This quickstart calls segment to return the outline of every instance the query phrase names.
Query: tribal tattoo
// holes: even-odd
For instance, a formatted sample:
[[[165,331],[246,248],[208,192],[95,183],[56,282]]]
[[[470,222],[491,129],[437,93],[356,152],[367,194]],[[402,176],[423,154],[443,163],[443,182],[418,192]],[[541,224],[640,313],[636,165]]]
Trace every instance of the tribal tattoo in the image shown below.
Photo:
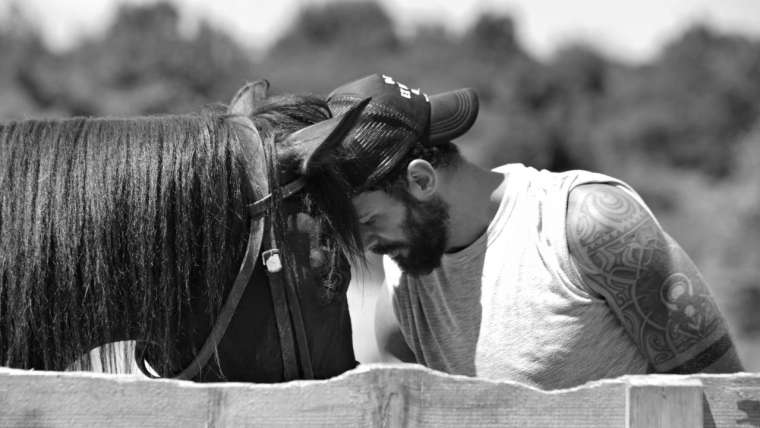
[[[701,371],[719,359],[733,346],[723,319],[699,272],[680,246],[665,233],[642,204],[624,189],[613,185],[593,184],[578,187],[571,192],[567,221],[568,247],[589,290],[602,296],[613,310],[625,329],[656,371],[682,373]]]

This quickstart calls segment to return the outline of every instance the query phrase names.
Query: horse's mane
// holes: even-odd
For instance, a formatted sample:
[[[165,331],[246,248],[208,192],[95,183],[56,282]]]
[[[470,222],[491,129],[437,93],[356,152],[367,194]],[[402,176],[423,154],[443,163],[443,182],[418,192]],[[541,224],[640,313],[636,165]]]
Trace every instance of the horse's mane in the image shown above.
[[[234,279],[244,252],[249,218],[245,206],[253,200],[252,189],[245,189],[245,168],[234,124],[222,115],[206,112],[194,115],[115,119],[83,118],[10,122],[0,125],[0,365],[46,369],[62,369],[93,344],[127,339],[115,336],[115,330],[146,339],[168,350],[179,336],[193,333],[179,329],[196,299],[209,299],[206,309],[212,321],[222,302],[224,287]]]
[[[217,106],[192,115],[131,118],[79,118],[56,120],[29,120],[0,124],[0,366],[61,370],[92,346],[136,337],[164,349],[162,372],[166,372],[178,339],[195,334],[194,328],[208,330],[221,305],[225,288],[234,280],[244,253],[249,221],[247,204],[263,195],[249,188],[237,128],[224,109]],[[348,188],[335,172],[328,170],[309,178],[304,196],[306,208],[329,228],[333,262],[340,253],[357,258],[361,255],[357,222],[348,198]],[[331,116],[323,99],[305,96],[284,96],[271,98],[250,117],[267,143],[277,143],[282,158],[295,160],[298,147],[285,147],[286,135]],[[122,356],[101,352],[101,364],[114,367]],[[197,318],[192,311],[204,311],[209,326],[185,322]],[[280,169],[295,171],[297,165],[285,162]]]

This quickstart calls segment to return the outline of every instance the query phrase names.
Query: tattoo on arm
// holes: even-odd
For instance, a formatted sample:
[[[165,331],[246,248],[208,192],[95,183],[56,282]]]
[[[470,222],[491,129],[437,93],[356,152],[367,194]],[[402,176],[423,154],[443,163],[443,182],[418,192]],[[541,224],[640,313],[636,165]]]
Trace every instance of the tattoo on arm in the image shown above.
[[[581,186],[571,192],[567,220],[568,245],[587,287],[604,298],[613,310],[640,350],[657,371],[683,373],[702,371],[733,348],[725,323],[700,274],[685,252],[663,231],[644,207],[624,189],[612,185],[594,184]]]

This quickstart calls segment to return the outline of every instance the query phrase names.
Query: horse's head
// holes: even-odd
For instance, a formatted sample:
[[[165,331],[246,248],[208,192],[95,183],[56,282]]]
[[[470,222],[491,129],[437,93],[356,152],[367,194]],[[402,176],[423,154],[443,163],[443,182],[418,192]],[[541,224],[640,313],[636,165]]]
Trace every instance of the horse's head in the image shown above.
[[[0,242],[0,363],[18,368],[61,369],[85,351],[108,342],[139,340],[141,357],[164,375],[174,375],[194,365],[194,371],[185,377],[203,380],[274,381],[298,377],[330,377],[355,366],[345,289],[351,277],[347,256],[359,253],[359,241],[347,192],[322,155],[341,140],[360,110],[333,119],[323,99],[293,96],[267,97],[263,82],[243,88],[228,111],[208,110],[199,114],[134,118],[80,118],[13,122],[0,125]],[[288,362],[294,355],[310,357],[311,367],[288,372]],[[300,317],[305,328],[282,327],[273,320]],[[289,339],[297,343],[287,353],[279,347]],[[233,295],[238,310],[225,311]],[[285,308],[284,316],[272,307]],[[277,269],[275,254],[283,268]]]
[[[262,308],[244,307],[252,302],[273,307],[275,318],[282,357],[282,370],[271,368],[268,372],[247,362],[240,364],[230,357],[218,358],[218,372],[205,370],[200,379],[228,378],[266,380],[278,380],[281,371],[285,379],[333,376],[355,366],[347,304],[345,293],[350,280],[349,258],[360,254],[359,237],[346,187],[324,159],[331,148],[340,143],[354,125],[366,103],[362,103],[339,117],[332,117],[324,101],[316,97],[291,95],[272,97],[267,95],[268,83],[262,81],[246,85],[237,93],[228,110],[229,119],[238,125],[239,135],[253,195],[260,194],[252,206],[252,227],[249,240],[249,253],[261,249],[259,268],[254,274],[247,295],[258,293],[258,298],[244,298],[229,330],[218,344],[219,354],[227,356],[237,353],[260,355],[261,349],[245,349],[251,338],[239,334],[251,330],[240,327],[240,319],[247,325],[261,324],[254,319],[262,314]],[[262,242],[259,224],[263,216],[267,219]],[[262,342],[277,345],[271,337]],[[266,266],[267,276],[262,275],[262,266]],[[261,285],[269,282],[269,290]]]
[[[270,176],[269,187],[278,186],[294,194],[281,198],[282,208],[276,212],[284,215],[281,219],[286,227],[286,241],[298,258],[293,265],[300,267],[299,281],[318,278],[322,286],[315,288],[321,294],[319,300],[328,303],[337,295],[345,293],[350,277],[350,270],[346,258],[360,254],[359,236],[348,196],[348,190],[327,161],[325,155],[341,142],[354,125],[367,102],[361,103],[339,117],[332,117],[324,101],[316,97],[288,95],[271,98],[268,93],[269,85],[267,81],[262,80],[246,85],[237,92],[227,110],[233,116],[250,119],[255,128],[248,136],[249,144],[272,147],[270,170],[277,170],[277,175]],[[254,142],[259,137],[262,143]]]

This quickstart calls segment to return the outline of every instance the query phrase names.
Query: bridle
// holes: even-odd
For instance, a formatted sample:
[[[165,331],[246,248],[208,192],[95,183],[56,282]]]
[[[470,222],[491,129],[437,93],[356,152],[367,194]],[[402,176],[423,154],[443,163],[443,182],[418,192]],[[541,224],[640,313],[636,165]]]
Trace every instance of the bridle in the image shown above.
[[[190,364],[183,370],[171,378],[189,380],[197,376],[216,351],[218,345],[225,333],[255,269],[255,264],[262,246],[266,248],[261,254],[262,263],[266,268],[280,343],[283,366],[284,380],[303,379],[313,379],[314,375],[299,298],[294,282],[295,278],[287,279],[279,246],[284,239],[284,233],[278,225],[282,223],[275,220],[282,214],[279,209],[281,202],[301,191],[307,182],[301,177],[280,187],[279,182],[275,144],[270,138],[265,145],[252,123],[233,118],[239,124],[254,133],[252,140],[257,141],[265,156],[268,173],[268,193],[248,206],[251,220],[246,250],[241,266],[213,327],[206,340]],[[249,181],[254,182],[254,162],[256,148],[242,143]],[[147,376],[153,378],[159,377],[149,371],[143,355],[135,355],[138,368]]]
[[[265,235],[267,239],[266,245],[269,249],[262,252],[262,262],[266,268],[280,343],[285,381],[298,378],[305,379],[313,379],[314,375],[298,293],[295,286],[295,278],[284,278],[288,271],[284,270],[278,242],[284,242],[283,230],[277,226],[284,221],[276,221],[282,214],[280,207],[282,201],[300,191],[305,185],[304,179],[300,178],[280,187],[276,152],[273,140],[269,138],[264,146],[268,167],[270,194],[252,204],[251,210],[259,209],[268,211],[267,220],[269,233]]]

